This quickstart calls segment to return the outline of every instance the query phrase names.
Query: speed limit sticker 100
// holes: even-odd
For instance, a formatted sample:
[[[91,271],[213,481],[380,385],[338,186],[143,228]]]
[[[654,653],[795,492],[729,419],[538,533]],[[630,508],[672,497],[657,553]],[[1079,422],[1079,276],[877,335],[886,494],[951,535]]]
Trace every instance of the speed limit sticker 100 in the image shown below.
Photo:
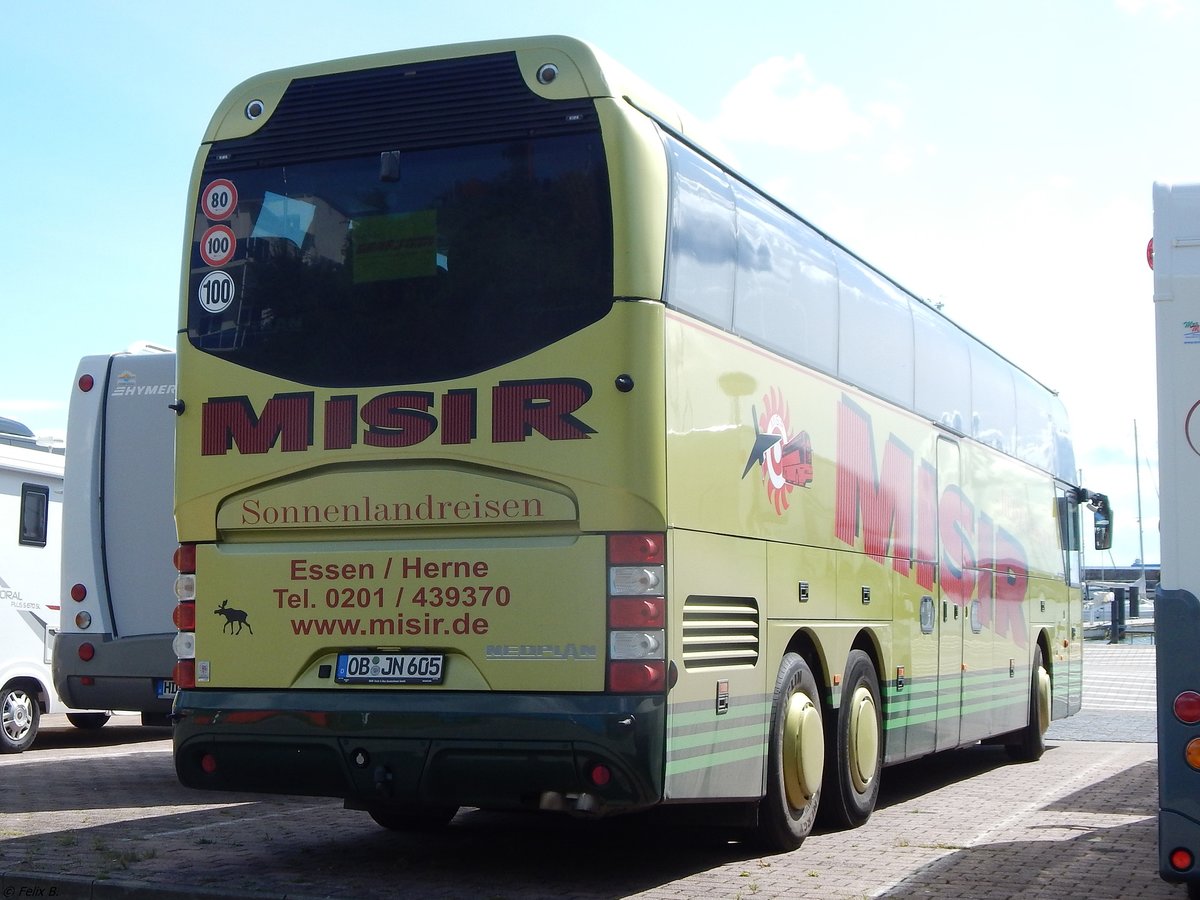
[[[226,272],[221,269],[207,273],[199,284],[197,299],[205,311],[214,314],[222,312],[232,304],[236,293],[235,283],[232,277]]]
[[[235,253],[237,241],[233,231],[228,225],[218,224],[207,228],[200,241],[200,252],[202,260],[210,267],[218,268],[229,262]]]

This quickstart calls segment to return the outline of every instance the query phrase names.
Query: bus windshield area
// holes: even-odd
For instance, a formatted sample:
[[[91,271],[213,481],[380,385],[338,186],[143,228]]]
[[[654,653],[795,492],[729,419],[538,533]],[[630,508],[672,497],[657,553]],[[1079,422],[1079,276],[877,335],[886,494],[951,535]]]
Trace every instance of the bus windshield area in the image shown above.
[[[310,385],[344,387],[426,382],[469,375],[524,356],[598,320],[611,308],[613,243],[607,172],[599,132],[429,150],[383,151],[357,157],[224,172],[211,159],[201,182],[188,300],[188,338],[196,348],[254,370]]]

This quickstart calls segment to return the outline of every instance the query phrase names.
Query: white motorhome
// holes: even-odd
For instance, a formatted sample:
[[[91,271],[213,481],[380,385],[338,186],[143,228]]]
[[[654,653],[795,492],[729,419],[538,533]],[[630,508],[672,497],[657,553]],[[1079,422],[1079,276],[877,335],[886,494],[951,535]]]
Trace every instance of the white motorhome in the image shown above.
[[[141,712],[145,724],[166,724],[173,697],[175,574],[170,560],[177,544],[172,508],[175,353],[147,346],[128,352],[84,357],[79,364],[68,417],[69,450],[66,457],[62,567],[61,625],[53,660],[54,684],[68,704]]]
[[[51,676],[52,651],[59,620],[59,577],[64,458],[61,454],[37,448],[26,429],[4,419],[4,439],[0,444],[0,647],[0,752],[21,752],[33,744],[43,714],[67,712],[71,722],[81,727],[99,727],[108,719],[108,714],[68,711],[54,691]]]

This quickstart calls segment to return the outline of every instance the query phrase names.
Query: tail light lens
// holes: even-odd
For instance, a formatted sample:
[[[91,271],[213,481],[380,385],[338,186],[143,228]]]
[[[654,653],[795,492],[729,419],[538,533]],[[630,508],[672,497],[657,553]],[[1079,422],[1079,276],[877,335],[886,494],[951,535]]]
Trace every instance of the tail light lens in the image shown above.
[[[616,693],[656,693],[664,691],[667,685],[665,660],[641,662],[617,661],[610,662],[608,676],[610,691]]]
[[[194,601],[191,603],[178,603],[172,615],[173,622],[179,631],[194,631],[196,622],[195,607]]]
[[[177,571],[181,573],[195,573],[195,556],[196,552],[194,544],[180,544],[173,555],[173,562]]]
[[[1173,869],[1180,872],[1187,871],[1192,868],[1194,861],[1194,857],[1191,851],[1185,848],[1177,848],[1169,854],[1169,862]]]
[[[1193,725],[1200,723],[1200,693],[1193,691],[1183,691],[1175,697],[1173,704],[1173,713],[1182,724]]]
[[[609,597],[609,627],[616,629],[665,629],[665,601],[663,597]]]
[[[665,535],[654,533],[649,534],[635,533],[618,533],[609,535],[608,544],[608,560],[610,565],[641,565],[654,564],[661,565],[665,563]]]
[[[173,671],[173,680],[179,689],[190,689],[195,687],[195,661],[191,659],[178,660]]]
[[[1194,770],[1200,771],[1200,738],[1194,738],[1186,745],[1184,754],[1187,764]]]

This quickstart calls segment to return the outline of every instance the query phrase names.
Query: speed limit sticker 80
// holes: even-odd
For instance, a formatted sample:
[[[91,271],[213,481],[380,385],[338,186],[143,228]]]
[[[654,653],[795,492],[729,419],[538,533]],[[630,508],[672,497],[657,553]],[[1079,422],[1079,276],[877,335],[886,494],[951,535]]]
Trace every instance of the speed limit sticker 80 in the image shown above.
[[[211,220],[219,221],[228,218],[236,208],[238,199],[237,189],[233,183],[227,179],[216,179],[208,184],[203,190],[201,200],[204,213]]]

